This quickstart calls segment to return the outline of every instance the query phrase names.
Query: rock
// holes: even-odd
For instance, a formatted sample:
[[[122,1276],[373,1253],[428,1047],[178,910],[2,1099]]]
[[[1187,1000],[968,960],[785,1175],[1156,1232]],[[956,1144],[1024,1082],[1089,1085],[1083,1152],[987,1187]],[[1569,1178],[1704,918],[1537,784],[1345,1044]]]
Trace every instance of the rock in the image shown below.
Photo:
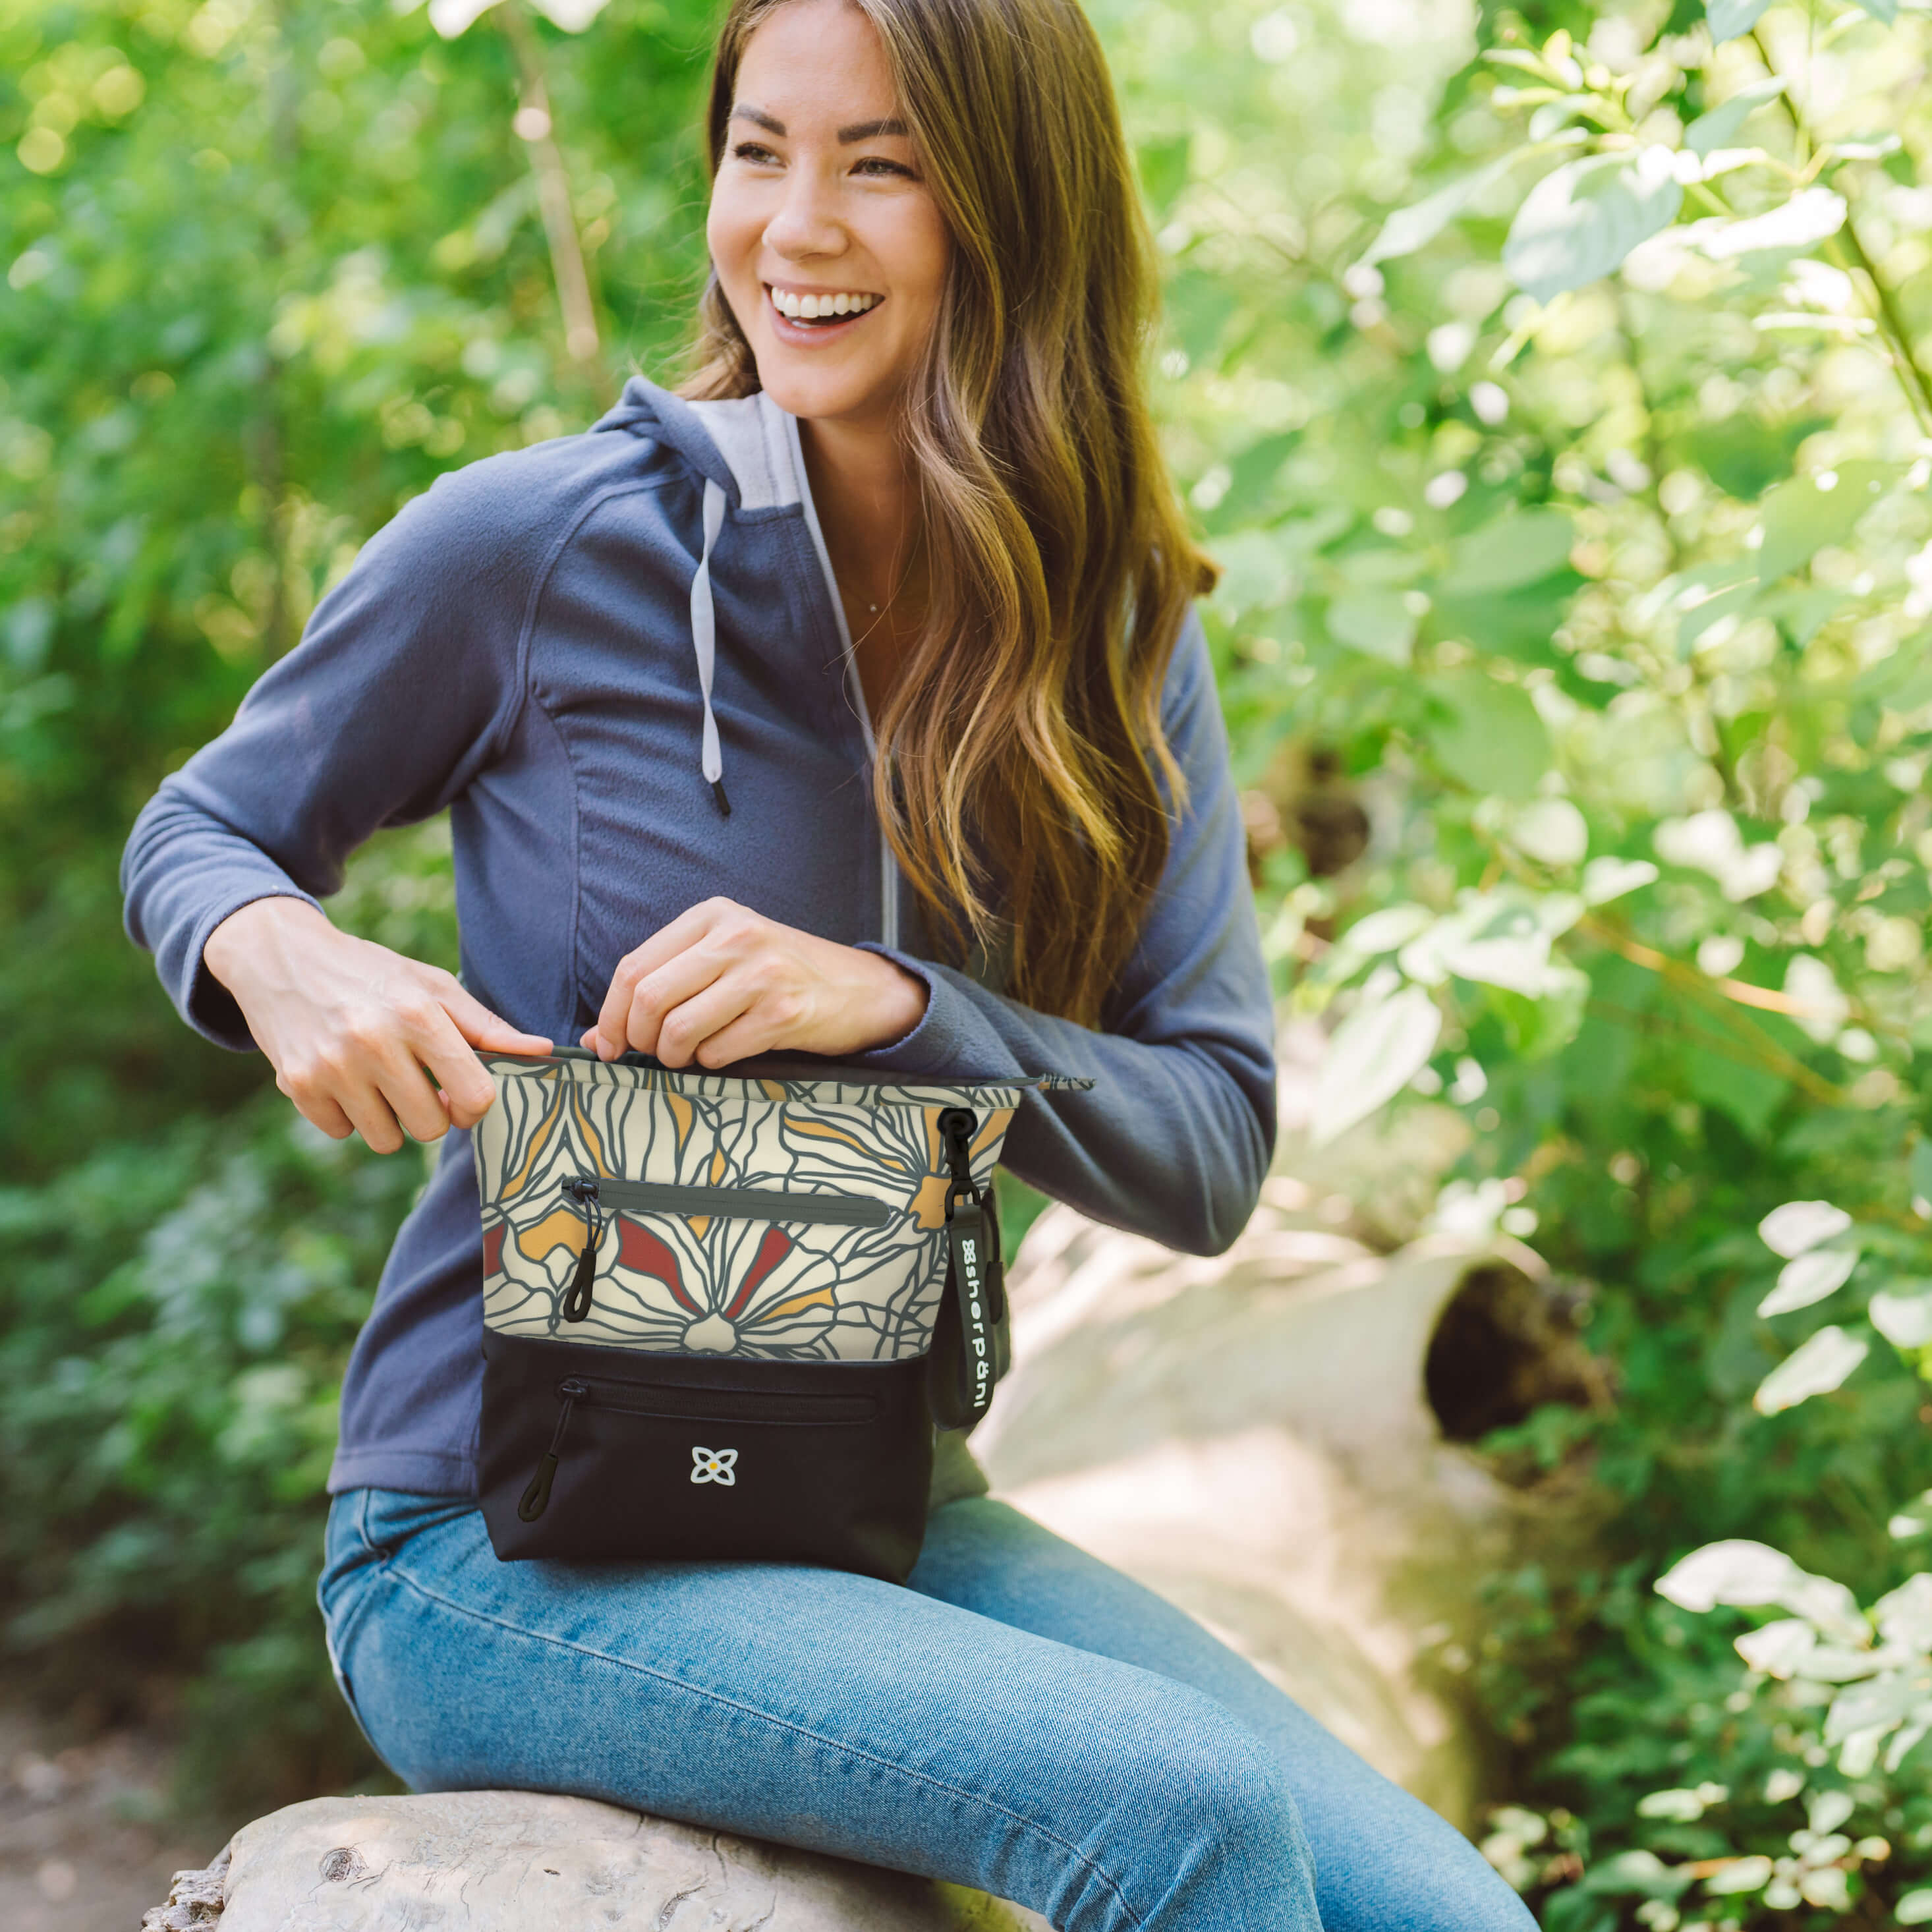
[[[1378,1143],[1358,1141],[1353,1177],[1330,1166],[1312,1187],[1306,1146],[1289,1135],[1262,1206],[1234,1246],[1217,1258],[1189,1257],[1052,1205],[1033,1223],[1010,1275],[1016,1365],[972,1444],[998,1496],[1185,1608],[1244,1654],[1371,1763],[1467,1829],[1483,1808],[1490,1750],[1458,1697],[1455,1678],[1481,1634],[1483,1579],[1516,1562],[1574,1548],[1587,1528],[1579,1498],[1522,1493],[1500,1482],[1444,1431],[1444,1416],[1469,1418],[1466,1440],[1545,1400],[1606,1400],[1532,1252],[1510,1240],[1426,1234],[1384,1255],[1365,1241],[1412,1232],[1436,1186],[1372,1159]],[[1427,1121],[1405,1126],[1412,1156]],[[1454,1140],[1420,1161],[1453,1158]]]
[[[208,1871],[178,1874],[169,1904],[146,1914],[142,1932],[1021,1932],[1047,1922],[977,1894],[835,1858],[660,1820],[591,1800],[545,1794],[489,1791],[399,1797],[324,1798],[290,1807],[244,1827]]]

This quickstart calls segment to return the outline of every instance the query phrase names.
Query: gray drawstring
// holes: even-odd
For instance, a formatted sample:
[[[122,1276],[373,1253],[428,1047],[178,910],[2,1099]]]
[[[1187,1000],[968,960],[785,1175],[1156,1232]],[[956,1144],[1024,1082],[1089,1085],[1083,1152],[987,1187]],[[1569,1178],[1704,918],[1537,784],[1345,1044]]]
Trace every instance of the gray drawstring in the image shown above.
[[[704,545],[691,590],[691,626],[703,703],[701,773],[710,783],[720,813],[728,817],[730,808],[722,783],[722,750],[712,701],[716,649],[716,620],[710,576],[710,559],[726,508],[724,490],[714,481],[706,478],[703,502]]]

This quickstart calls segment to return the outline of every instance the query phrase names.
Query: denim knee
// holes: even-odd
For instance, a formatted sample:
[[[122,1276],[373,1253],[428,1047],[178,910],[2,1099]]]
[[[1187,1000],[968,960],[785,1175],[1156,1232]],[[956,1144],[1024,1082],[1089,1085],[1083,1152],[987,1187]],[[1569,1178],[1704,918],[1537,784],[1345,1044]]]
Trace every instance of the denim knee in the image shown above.
[[[1312,1853],[1298,1808],[1277,1760],[1251,1732],[1204,1696],[1178,1688],[1172,1722],[1156,1746],[1136,1749],[1126,1768],[1144,1799],[1143,1827],[1132,1836],[1129,1868],[1119,1871],[1118,1916],[1094,1922],[1128,1932],[1320,1932]]]

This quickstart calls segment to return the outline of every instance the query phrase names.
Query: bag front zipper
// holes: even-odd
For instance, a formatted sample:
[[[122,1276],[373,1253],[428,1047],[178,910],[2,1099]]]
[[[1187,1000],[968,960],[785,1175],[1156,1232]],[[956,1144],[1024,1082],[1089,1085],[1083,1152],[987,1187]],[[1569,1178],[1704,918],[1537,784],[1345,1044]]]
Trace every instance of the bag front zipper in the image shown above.
[[[560,1407],[552,1438],[518,1504],[518,1515],[524,1522],[536,1522],[547,1510],[571,1418],[580,1406],[618,1414],[681,1421],[822,1426],[863,1424],[874,1420],[879,1407],[874,1397],[736,1389],[694,1384],[572,1378],[562,1378],[555,1387]]]
[[[851,1226],[883,1226],[892,1219],[892,1210],[884,1201],[858,1195],[739,1187],[708,1186],[580,1176],[564,1185],[574,1199],[589,1192],[606,1208],[624,1211],[736,1218]]]
[[[561,1309],[564,1320],[574,1323],[586,1319],[592,1308],[598,1250],[611,1211],[714,1216],[786,1222],[866,1227],[884,1226],[892,1218],[888,1204],[870,1197],[849,1194],[664,1184],[580,1174],[565,1179],[561,1190],[585,1216],[586,1238]]]

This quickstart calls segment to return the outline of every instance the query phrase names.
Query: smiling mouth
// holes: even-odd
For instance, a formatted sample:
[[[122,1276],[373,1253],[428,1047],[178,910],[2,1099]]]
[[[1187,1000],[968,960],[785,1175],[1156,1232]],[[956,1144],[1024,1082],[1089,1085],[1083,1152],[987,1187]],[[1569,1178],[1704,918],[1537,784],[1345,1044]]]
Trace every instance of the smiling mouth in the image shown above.
[[[826,291],[803,293],[766,286],[766,297],[775,313],[788,323],[802,328],[823,330],[853,323],[879,306],[886,298],[867,291]]]

